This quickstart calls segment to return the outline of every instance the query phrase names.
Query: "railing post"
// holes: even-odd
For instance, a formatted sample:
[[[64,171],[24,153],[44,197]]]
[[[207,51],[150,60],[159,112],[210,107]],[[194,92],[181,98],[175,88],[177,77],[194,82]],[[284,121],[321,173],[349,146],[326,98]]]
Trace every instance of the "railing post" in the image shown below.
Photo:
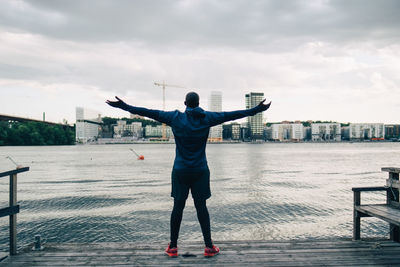
[[[10,233],[9,231],[10,237],[9,241],[10,243],[10,255],[16,255],[17,253],[17,232],[16,228],[17,222],[17,214],[13,214],[9,216],[10,229]],[[10,176],[10,188],[9,193],[10,191],[9,200],[9,206],[12,207],[16,205],[17,201],[17,174],[13,174],[11,175]]]
[[[359,191],[354,191],[353,194],[353,240],[360,240],[360,227],[361,219],[358,212],[355,207],[360,205],[361,203],[361,192]]]
[[[400,227],[397,226],[393,224],[389,224],[390,238],[392,240],[396,242],[400,242]],[[391,194],[389,194],[389,201],[394,201],[399,202],[399,190],[396,188],[391,188]],[[399,173],[391,172],[389,172],[389,180],[399,181]]]

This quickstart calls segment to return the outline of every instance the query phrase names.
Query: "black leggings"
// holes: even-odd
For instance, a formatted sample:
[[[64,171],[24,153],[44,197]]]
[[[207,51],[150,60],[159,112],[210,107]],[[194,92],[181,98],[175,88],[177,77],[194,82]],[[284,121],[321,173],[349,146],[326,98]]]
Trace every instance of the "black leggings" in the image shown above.
[[[186,200],[174,200],[174,206],[171,214],[170,227],[170,236],[171,240],[170,247],[176,247],[179,234],[180,227],[182,219],[183,211],[185,206]],[[197,215],[202,231],[205,244],[208,247],[212,247],[211,235],[210,224],[210,220],[208,210],[206,204],[206,200],[194,200],[195,208],[196,206]]]

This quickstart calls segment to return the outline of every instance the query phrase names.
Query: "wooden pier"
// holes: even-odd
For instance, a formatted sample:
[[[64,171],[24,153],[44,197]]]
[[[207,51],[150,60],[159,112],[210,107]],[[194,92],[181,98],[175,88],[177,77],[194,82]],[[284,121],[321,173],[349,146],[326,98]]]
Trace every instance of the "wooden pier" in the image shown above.
[[[197,265],[220,266],[400,266],[400,244],[389,240],[377,241],[328,240],[301,241],[229,241],[215,242],[221,249],[221,254],[211,258],[206,258],[202,255],[203,251],[203,243],[197,242],[180,243],[179,248],[179,258],[169,258],[163,254],[166,244],[163,244],[108,243],[90,243],[78,244],[74,243],[46,244],[43,251],[33,251],[31,246],[19,251],[17,255],[9,256],[0,262],[0,266],[139,266],[180,266]]]

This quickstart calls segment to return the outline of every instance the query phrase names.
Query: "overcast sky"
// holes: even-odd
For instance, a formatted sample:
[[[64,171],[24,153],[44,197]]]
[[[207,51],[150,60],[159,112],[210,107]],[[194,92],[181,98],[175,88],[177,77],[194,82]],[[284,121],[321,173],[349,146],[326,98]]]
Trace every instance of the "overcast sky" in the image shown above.
[[[14,1],[0,0],[0,113],[40,119],[45,111],[47,120],[60,122],[64,119],[75,123],[75,107],[79,106],[98,111],[104,116],[123,117],[128,113],[108,107],[104,101],[117,95],[132,105],[162,109],[162,90],[153,83],[162,81],[187,88],[166,87],[166,108],[184,110],[183,100],[186,93],[192,90],[199,92],[201,106],[207,110],[207,99],[211,91],[223,91],[223,110],[245,109],[245,92],[263,92],[266,98],[273,101],[271,108],[264,115],[268,121],[297,120],[331,120],[341,122],[371,122],[400,123],[400,1],[395,0],[285,1],[188,0],[184,1],[151,0],[135,1],[110,0],[62,1],[58,0]]]

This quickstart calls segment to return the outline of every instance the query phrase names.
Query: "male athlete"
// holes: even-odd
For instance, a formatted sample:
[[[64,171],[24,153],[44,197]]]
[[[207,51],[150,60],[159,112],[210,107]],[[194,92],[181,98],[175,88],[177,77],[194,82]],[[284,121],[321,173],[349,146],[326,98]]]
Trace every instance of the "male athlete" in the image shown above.
[[[204,256],[211,257],[219,253],[219,248],[213,244],[211,237],[210,220],[206,204],[206,200],[211,196],[210,185],[210,172],[207,163],[205,151],[207,141],[210,127],[220,124],[224,122],[254,115],[260,112],[265,111],[270,107],[271,103],[264,104],[265,99],[259,103],[259,105],[251,109],[228,112],[208,112],[199,107],[199,95],[194,92],[189,92],[186,96],[185,101],[186,109],[183,113],[177,110],[168,112],[159,110],[153,110],[129,105],[117,97],[117,101],[113,101],[107,100],[106,103],[113,107],[119,108],[134,114],[148,117],[171,126],[175,138],[176,148],[176,155],[172,171],[171,179],[172,189],[171,195],[174,199],[174,206],[171,214],[170,227],[170,242],[164,253],[171,257],[178,257],[178,251],[177,242],[185,203],[190,189],[194,202],[198,218],[202,231],[205,244]]]

